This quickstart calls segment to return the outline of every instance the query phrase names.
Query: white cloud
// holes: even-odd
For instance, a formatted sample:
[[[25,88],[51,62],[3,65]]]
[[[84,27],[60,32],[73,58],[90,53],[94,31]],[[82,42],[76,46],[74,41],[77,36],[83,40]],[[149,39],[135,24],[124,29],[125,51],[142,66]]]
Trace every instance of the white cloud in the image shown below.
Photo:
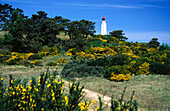
[[[68,6],[72,6],[83,7],[95,7],[102,8],[100,7],[111,8],[139,8],[135,6],[124,5],[120,5],[106,4],[89,4],[75,3],[56,3],[56,5]]]
[[[91,4],[77,3],[55,3],[55,5],[61,6],[65,6],[71,8],[72,7],[73,8],[77,7],[81,8],[79,7],[83,8],[81,7],[88,8],[102,8],[100,7],[105,8],[119,8],[130,9],[145,8],[164,8],[166,7],[156,6],[158,5],[143,4],[129,5],[124,5],[110,4]]]
[[[164,8],[159,6],[154,5],[146,4],[127,5],[111,4],[106,4],[108,3],[102,4],[91,4],[79,3],[61,2],[43,2],[45,1],[40,2],[35,0],[0,0],[3,2],[19,3],[29,4],[30,6],[30,4],[35,5],[31,7],[38,7],[42,5],[44,5],[44,7],[48,7],[50,8],[58,6],[61,6],[65,8],[77,8],[75,9],[80,8],[78,9],[82,8],[95,9],[97,8],[98,9],[102,7],[103,8],[120,8],[129,9],[144,8]]]

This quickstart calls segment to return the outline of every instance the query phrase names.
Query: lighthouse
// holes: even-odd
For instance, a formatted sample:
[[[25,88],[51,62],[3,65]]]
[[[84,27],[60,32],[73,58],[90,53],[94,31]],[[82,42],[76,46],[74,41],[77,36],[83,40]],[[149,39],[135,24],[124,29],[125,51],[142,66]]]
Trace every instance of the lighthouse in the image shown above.
[[[106,35],[107,34],[106,23],[104,15],[102,18],[101,27],[101,35]]]

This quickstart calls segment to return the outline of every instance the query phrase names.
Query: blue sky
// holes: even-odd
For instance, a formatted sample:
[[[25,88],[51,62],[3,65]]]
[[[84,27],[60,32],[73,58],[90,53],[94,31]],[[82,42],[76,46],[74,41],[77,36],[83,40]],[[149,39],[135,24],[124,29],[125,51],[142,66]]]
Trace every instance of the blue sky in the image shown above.
[[[61,16],[64,18],[67,18],[71,20],[79,20],[84,19],[92,21],[96,23],[95,26],[96,34],[100,34],[100,30],[101,20],[104,15],[106,17],[108,33],[114,30],[123,30],[126,36],[129,38],[128,41],[149,42],[153,37],[157,38],[160,43],[164,42],[170,44],[170,0],[0,0],[0,3],[4,4],[5,3],[11,4],[14,8],[19,8],[23,10],[25,15],[29,16],[29,18],[32,14],[36,14],[37,11],[44,11],[48,13],[48,17]]]

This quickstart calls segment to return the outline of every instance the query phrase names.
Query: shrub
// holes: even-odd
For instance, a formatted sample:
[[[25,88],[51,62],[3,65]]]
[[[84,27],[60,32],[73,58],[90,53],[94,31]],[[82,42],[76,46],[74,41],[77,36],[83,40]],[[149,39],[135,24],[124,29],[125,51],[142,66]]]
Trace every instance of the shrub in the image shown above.
[[[39,54],[35,54],[34,52],[34,54],[29,56],[28,59],[29,60],[42,59],[41,55],[40,57]]]
[[[0,47],[0,63],[4,64],[6,60],[10,58],[10,53],[11,53],[9,49],[3,48]]]
[[[160,43],[158,42],[158,38],[152,38],[152,40],[148,43],[149,47],[157,48],[158,47]]]
[[[55,62],[60,63],[68,63],[68,61],[63,58],[61,59],[59,59]]]
[[[43,64],[42,63],[44,62],[41,61],[36,60],[29,62],[33,65],[38,66],[42,66]]]
[[[0,74],[0,103],[1,105],[0,109],[1,111],[12,110],[24,110],[31,111],[29,110],[40,111],[45,110],[49,111],[53,110],[62,111],[89,111],[89,110],[91,106],[95,101],[93,100],[89,102],[85,100],[83,101],[82,101],[85,96],[84,95],[83,87],[80,87],[79,81],[78,83],[73,83],[69,86],[69,90],[68,94],[64,93],[64,82],[61,81],[63,80],[56,80],[56,73],[51,74],[47,69],[47,72],[43,72],[40,76],[37,83],[35,78],[31,77],[33,78],[27,84],[28,80],[26,79],[23,80],[19,79],[15,80],[10,74],[9,84],[8,88],[3,82],[3,78]],[[126,86],[125,88],[120,99],[116,99],[112,97],[110,101],[111,101],[111,105],[110,109],[113,111],[117,111],[118,110],[122,111],[127,110],[134,111],[138,110],[138,105],[136,101],[135,99],[134,101],[134,90],[131,97],[129,101],[124,100],[125,90],[126,92]],[[95,111],[101,111],[106,110],[107,106],[106,104],[106,107],[103,107],[103,103],[101,99],[101,97],[99,97],[99,107],[96,108]]]
[[[46,56],[50,55],[57,56],[59,54],[58,49],[55,45],[54,47],[45,47],[40,51],[38,51],[39,56],[43,57]]]
[[[16,56],[12,56],[12,57],[7,60],[6,59],[6,64],[10,65],[14,65],[20,63],[18,62],[22,61],[22,58]]]
[[[72,48],[76,48],[78,52],[79,51],[82,51],[90,46],[89,41],[88,43],[87,39],[80,37],[81,38],[77,38],[73,40],[74,39],[66,40],[63,46],[63,49],[67,51]]]
[[[81,111],[79,110],[88,111],[91,104],[91,102],[82,102],[83,97],[84,99],[83,91],[83,87],[80,87],[79,83],[73,83],[69,88],[69,92],[66,96],[64,93],[63,86],[64,83],[60,80],[56,81],[56,75],[51,73],[47,71],[48,72],[43,72],[40,76],[37,83],[36,78],[32,78],[29,82],[29,85],[27,85],[27,81],[23,81],[21,84],[21,80],[15,80],[11,75],[10,78],[9,83],[9,87],[5,88],[4,86],[3,79],[0,74],[0,102],[1,106],[0,109],[1,111],[8,110],[28,110],[26,111],[32,110],[36,111],[47,110],[69,111]]]
[[[130,80],[131,76],[131,71],[130,73],[128,65],[122,65],[124,66],[116,65],[115,66],[107,67],[105,68],[105,72],[104,77],[111,80],[116,81],[125,81]]]
[[[104,67],[108,66],[109,67],[115,65],[123,65],[127,63],[128,61],[128,60],[127,56],[108,56],[110,57],[99,58],[95,60],[90,60],[86,63],[90,66],[104,66]]]
[[[112,72],[111,75],[113,77],[110,77],[110,81],[111,80],[120,82],[118,81],[125,81],[130,80],[131,76],[131,74],[125,74],[127,75],[123,74],[114,74],[114,72]]]
[[[137,75],[142,74],[149,74],[150,73],[149,70],[149,65],[151,64],[144,62],[146,63],[143,63],[140,67],[139,65],[139,69],[136,73]]]
[[[152,62],[154,63],[151,63],[150,67],[150,71],[155,74],[161,74],[166,75],[170,75],[170,65],[168,64],[163,64],[156,62]]]
[[[69,79],[79,77],[77,78],[81,77],[96,76],[100,77],[101,76],[102,76],[104,72],[104,68],[101,66],[88,66],[85,62],[79,61],[81,62],[75,61],[71,62],[70,62],[66,64],[61,73],[62,76]]]
[[[148,63],[148,62],[147,58],[140,57],[142,58],[134,59],[131,61],[130,62],[128,65],[129,68],[128,69],[131,73],[136,75],[140,74],[144,74],[144,72],[141,71],[144,71],[145,70],[146,73],[147,71],[147,75],[149,72],[148,68],[149,70],[149,66],[146,67],[146,69],[144,67],[146,66],[142,66],[142,64],[147,63]],[[140,70],[140,71],[139,72],[139,70]],[[144,70],[143,70],[143,69],[144,69]]]

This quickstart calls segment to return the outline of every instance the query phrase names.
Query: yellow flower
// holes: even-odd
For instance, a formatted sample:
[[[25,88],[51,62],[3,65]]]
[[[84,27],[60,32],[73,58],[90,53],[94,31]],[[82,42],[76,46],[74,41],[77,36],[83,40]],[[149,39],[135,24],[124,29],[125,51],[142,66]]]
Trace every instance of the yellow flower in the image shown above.
[[[22,106],[20,105],[22,104],[18,104],[18,107]]]
[[[51,85],[50,82],[47,86],[48,89]]]
[[[98,107],[96,107],[95,110],[96,111],[100,108]]]
[[[121,110],[121,108],[119,107],[117,108],[115,109],[117,110]]]
[[[61,84],[61,81],[59,81],[58,84]]]
[[[15,92],[13,90],[12,94],[15,95]]]
[[[41,108],[42,111],[45,109],[43,108]]]
[[[66,104],[68,104],[68,100],[67,96],[64,96],[64,98],[66,102]]]
[[[85,109],[84,106],[81,106],[80,109],[83,110]]]
[[[55,97],[53,95],[52,100],[55,100]]]

